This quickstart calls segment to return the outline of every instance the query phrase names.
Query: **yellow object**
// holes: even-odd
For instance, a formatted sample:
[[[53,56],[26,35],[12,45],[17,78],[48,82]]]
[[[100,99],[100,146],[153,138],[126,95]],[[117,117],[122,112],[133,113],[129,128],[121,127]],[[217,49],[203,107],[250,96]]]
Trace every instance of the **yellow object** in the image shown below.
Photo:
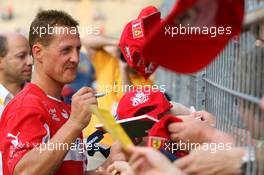
[[[90,106],[92,112],[96,115],[98,119],[104,126],[104,127],[110,134],[115,140],[120,142],[122,147],[125,149],[129,146],[133,145],[133,143],[129,137],[121,126],[121,125],[115,122],[114,118],[109,112],[105,110],[99,109],[95,106]]]
[[[103,50],[101,50],[96,52],[96,54],[90,59],[93,65],[95,70],[95,77],[97,85],[97,92],[104,92],[108,91],[115,86],[122,86],[118,58],[114,57],[110,54]],[[117,91],[119,92],[113,90],[107,93],[107,95],[98,99],[98,104],[99,108],[111,112],[115,111],[116,108],[119,101],[123,95],[123,91]],[[130,81],[134,85],[151,85],[154,83],[150,80],[145,80],[143,76],[133,74],[129,74]],[[87,137],[96,131],[95,126],[100,123],[97,118],[93,116],[88,126],[83,130],[84,137]],[[109,134],[105,134],[103,139],[100,144],[111,146],[113,144],[113,140]]]
[[[4,101],[1,97],[0,99],[0,105],[3,105],[4,103]]]

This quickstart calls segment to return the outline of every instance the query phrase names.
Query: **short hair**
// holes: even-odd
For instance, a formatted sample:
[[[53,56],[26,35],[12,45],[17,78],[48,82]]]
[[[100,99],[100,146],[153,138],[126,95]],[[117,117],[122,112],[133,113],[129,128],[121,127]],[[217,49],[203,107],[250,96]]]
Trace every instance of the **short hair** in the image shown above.
[[[1,35],[0,36],[0,57],[2,57],[6,56],[6,55],[8,51],[8,47],[7,44],[8,46],[7,39],[5,36]]]
[[[50,27],[60,26],[71,27],[75,27],[75,28],[79,25],[77,21],[71,16],[67,13],[63,11],[53,10],[43,10],[45,11],[41,11],[38,13],[33,21],[30,26],[29,37],[29,42],[31,50],[32,48],[35,43],[39,43],[45,46],[48,46],[50,43],[53,37],[51,36],[53,35],[48,32],[44,32],[46,33],[41,36],[40,37],[39,33],[35,32],[36,29],[44,28],[48,29],[48,25]]]

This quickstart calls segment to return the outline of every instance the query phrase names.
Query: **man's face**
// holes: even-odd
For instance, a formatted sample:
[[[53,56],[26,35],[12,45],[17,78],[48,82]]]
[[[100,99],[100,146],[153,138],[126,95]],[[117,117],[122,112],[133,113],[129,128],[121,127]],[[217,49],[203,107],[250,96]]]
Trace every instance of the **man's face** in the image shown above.
[[[30,50],[28,42],[24,37],[20,36],[7,36],[7,40],[8,46],[7,45],[8,51],[6,55],[6,56],[2,58],[2,68],[4,75],[10,83],[11,82],[18,82],[22,83],[25,81],[29,81],[31,78],[33,61],[30,55]]]
[[[66,33],[56,34],[54,35],[49,45],[45,47],[43,47],[42,64],[43,69],[46,75],[50,78],[62,84],[66,84],[72,82],[76,78],[77,72],[77,68],[79,61],[79,54],[81,46],[80,37],[79,39],[79,34],[72,34],[65,32]]]

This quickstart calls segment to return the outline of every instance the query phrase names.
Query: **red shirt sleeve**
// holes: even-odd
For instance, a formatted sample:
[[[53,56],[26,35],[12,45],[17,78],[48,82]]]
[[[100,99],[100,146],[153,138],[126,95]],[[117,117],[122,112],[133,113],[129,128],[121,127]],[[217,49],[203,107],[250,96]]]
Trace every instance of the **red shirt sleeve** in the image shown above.
[[[6,111],[5,116],[1,116],[6,118],[3,136],[3,140],[1,141],[3,145],[4,153],[4,162],[5,166],[12,175],[14,170],[14,169],[19,160],[29,151],[37,147],[42,143],[47,142],[50,138],[50,131],[48,123],[44,117],[49,115],[44,112],[40,113],[43,110],[30,107],[25,107],[22,109],[18,109]]]

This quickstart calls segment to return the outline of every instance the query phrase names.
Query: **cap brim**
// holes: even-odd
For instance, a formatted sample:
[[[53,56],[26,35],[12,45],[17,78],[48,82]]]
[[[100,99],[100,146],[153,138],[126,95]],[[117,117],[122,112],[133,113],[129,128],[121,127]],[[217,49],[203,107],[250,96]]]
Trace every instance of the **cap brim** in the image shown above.
[[[170,28],[175,27],[175,18],[179,16],[187,8],[183,6],[189,3],[185,3],[186,0],[182,0],[177,3],[172,11],[168,16],[158,27],[154,28],[152,33],[147,39],[140,51],[145,59],[172,70],[179,73],[194,73],[200,70],[206,66],[213,61],[220,52],[226,45],[231,38],[239,33],[242,24],[244,12],[244,0],[220,0],[214,2],[219,4],[217,10],[217,16],[211,22],[212,24],[215,23],[219,26],[223,25],[224,27],[229,26],[232,28],[232,35],[220,35],[213,37],[210,35],[197,35],[193,34],[183,35],[176,35],[172,37],[167,33],[165,35],[166,29]],[[192,1],[197,3],[199,0],[197,1]]]

